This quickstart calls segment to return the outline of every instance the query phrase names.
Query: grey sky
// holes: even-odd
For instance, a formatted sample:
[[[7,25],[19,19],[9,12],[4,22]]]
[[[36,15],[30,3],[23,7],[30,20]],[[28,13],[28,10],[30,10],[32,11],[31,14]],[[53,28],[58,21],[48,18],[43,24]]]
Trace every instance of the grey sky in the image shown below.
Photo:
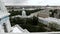
[[[9,5],[10,4],[14,4],[25,5],[60,5],[60,0],[21,0],[23,1],[19,0],[3,0],[3,2],[6,2],[4,3]]]

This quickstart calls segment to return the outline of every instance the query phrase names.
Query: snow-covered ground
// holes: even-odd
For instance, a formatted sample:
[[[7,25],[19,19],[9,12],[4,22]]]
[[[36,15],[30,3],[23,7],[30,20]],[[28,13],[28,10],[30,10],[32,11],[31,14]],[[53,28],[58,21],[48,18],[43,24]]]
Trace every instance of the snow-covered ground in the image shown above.
[[[60,25],[60,19],[55,18],[51,17],[46,18],[38,17],[40,21],[41,20],[43,22],[45,23],[43,24],[48,24],[46,23],[52,22],[56,23]]]

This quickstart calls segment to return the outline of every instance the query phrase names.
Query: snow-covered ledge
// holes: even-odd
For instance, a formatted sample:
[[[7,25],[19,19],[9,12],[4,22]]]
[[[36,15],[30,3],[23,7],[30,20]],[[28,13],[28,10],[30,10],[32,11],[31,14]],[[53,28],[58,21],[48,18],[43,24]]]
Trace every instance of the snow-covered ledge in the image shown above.
[[[10,13],[0,13],[0,19],[10,15]]]
[[[17,23],[16,25],[12,27],[11,33],[31,33],[26,29],[21,28]]]

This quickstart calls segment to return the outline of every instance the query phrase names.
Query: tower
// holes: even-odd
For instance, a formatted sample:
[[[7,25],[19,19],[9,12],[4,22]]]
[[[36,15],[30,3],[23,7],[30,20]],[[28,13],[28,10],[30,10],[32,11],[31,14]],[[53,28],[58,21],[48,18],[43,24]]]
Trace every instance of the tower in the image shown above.
[[[24,7],[22,11],[22,16],[26,16],[26,13]]]
[[[11,27],[10,23],[9,18],[10,13],[8,13],[6,8],[5,7],[5,6],[1,0],[0,1],[0,32],[2,32],[2,33],[5,32],[10,32],[11,31]],[[3,29],[3,32],[2,31]]]

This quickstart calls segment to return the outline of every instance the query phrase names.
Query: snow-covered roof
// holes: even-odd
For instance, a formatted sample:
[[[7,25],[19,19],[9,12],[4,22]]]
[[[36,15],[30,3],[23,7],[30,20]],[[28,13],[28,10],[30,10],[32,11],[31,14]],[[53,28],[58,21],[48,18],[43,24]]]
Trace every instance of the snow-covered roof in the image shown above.
[[[56,23],[60,25],[60,19],[55,18],[51,17],[45,18],[40,17],[38,18],[48,23],[51,22],[52,22]]]
[[[19,25],[16,25],[12,27],[12,32],[10,33],[28,33],[30,32],[26,29],[21,28]]]
[[[12,32],[15,33],[23,33],[23,31],[22,31],[16,27],[14,27]]]

